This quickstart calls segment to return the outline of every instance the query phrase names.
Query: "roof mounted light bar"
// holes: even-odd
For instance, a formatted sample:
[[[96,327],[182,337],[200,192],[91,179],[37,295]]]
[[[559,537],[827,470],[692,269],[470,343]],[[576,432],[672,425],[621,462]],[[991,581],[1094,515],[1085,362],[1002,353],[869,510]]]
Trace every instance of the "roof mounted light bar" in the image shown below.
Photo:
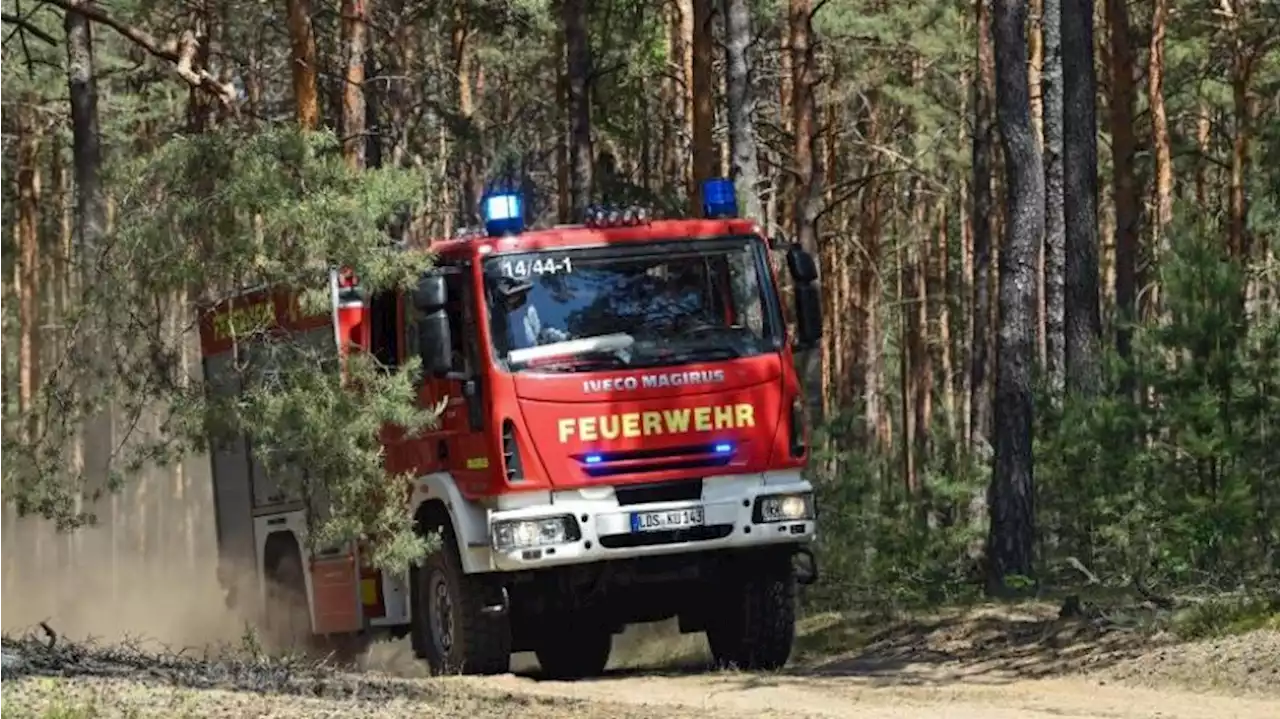
[[[584,216],[584,222],[588,227],[597,228],[624,227],[646,225],[651,221],[651,213],[647,208],[636,206],[622,208],[594,205],[586,209]]]

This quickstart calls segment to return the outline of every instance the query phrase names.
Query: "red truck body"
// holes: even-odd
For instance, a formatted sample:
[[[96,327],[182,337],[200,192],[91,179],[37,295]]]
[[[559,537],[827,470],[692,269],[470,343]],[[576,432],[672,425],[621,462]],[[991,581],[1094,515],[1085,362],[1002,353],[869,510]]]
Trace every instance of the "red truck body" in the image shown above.
[[[444,408],[438,427],[412,438],[391,427],[384,432],[387,470],[412,477],[406,508],[423,532],[442,536],[444,545],[406,577],[392,577],[371,569],[356,545],[308,550],[308,514],[322,510],[279,492],[244,439],[212,453],[225,585],[240,598],[257,596],[274,626],[306,610],[312,635],[370,635],[375,629],[412,637],[415,650],[437,671],[502,672],[511,651],[534,650],[548,673],[579,676],[603,670],[611,635],[629,623],[678,617],[684,631],[707,631],[717,662],[772,667],[787,661],[793,629],[795,583],[813,579],[792,565],[817,532],[811,487],[800,474],[808,459],[800,389],[769,254],[771,245],[754,223],[732,218],[647,221],[630,212],[626,219],[445,240],[430,246],[436,265],[415,291],[365,296],[333,272],[328,312],[306,317],[293,297],[258,289],[207,307],[200,324],[209,391],[239,392],[235,371],[247,328],[292,335],[343,354],[366,350],[391,366],[422,356],[421,406]],[[813,259],[793,245],[788,253],[802,338],[811,345],[820,326]],[[272,614],[273,586],[300,600]],[[762,640],[745,623],[763,618],[776,629]]]

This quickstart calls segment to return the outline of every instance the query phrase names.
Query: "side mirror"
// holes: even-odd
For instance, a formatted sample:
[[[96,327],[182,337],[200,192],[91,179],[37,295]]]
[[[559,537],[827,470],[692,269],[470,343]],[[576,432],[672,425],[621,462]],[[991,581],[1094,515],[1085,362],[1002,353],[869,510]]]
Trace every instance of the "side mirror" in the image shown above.
[[[413,293],[413,303],[418,310],[426,314],[444,307],[447,303],[447,290],[445,280],[442,274],[431,273],[424,276],[420,279]]]
[[[813,256],[798,245],[793,243],[787,252],[786,256],[788,268],[792,277],[797,284],[806,284],[816,281],[818,277],[818,269]]]
[[[822,302],[819,287],[815,282],[798,282],[795,286],[795,305],[797,324],[796,348],[800,350],[807,350],[816,346],[822,337],[823,326]]]
[[[424,372],[429,376],[438,376],[446,374],[452,369],[452,345],[451,330],[448,315],[443,309],[436,309],[418,319],[419,350]]]

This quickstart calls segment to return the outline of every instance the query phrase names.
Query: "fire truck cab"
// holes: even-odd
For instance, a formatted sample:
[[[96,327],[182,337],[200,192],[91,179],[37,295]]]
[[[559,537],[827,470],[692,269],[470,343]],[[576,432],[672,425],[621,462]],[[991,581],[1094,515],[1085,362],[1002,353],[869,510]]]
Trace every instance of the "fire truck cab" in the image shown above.
[[[388,366],[421,357],[420,402],[443,410],[437,426],[413,438],[390,430],[384,439],[387,470],[413,475],[407,508],[420,532],[440,537],[439,546],[406,576],[391,576],[367,566],[359,545],[307,550],[308,513],[323,509],[274,492],[246,441],[212,454],[222,557],[254,568],[248,580],[225,579],[229,589],[261,601],[271,625],[296,623],[316,636],[367,636],[376,631],[410,636],[414,651],[437,673],[505,673],[513,652],[534,651],[545,675],[578,678],[604,671],[614,635],[629,624],[677,618],[682,632],[705,632],[717,664],[776,669],[788,661],[794,637],[796,585],[816,579],[816,563],[808,547],[817,532],[813,487],[801,474],[808,458],[808,436],[793,352],[815,346],[822,327],[815,261],[796,244],[785,248],[793,292],[797,335],[789,339],[767,240],[756,224],[738,218],[730,180],[705,182],[703,219],[650,220],[642,210],[591,208],[584,224],[526,229],[520,195],[493,191],[481,202],[485,231],[432,244],[434,265],[411,292],[364,295],[333,274],[331,316],[300,318],[290,299],[260,293],[258,313],[282,331],[306,333],[339,352],[370,351]],[[253,306],[245,297],[209,308],[203,323],[206,377],[212,391],[235,392],[219,365],[226,361],[225,317]]]

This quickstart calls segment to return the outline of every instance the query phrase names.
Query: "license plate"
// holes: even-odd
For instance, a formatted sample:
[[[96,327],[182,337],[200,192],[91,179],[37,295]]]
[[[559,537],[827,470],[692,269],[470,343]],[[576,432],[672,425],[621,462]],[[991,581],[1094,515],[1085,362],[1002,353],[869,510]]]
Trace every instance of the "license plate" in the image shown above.
[[[705,522],[704,508],[700,507],[648,512],[631,513],[631,527],[633,532],[643,532],[668,530],[699,526],[703,526]]]

